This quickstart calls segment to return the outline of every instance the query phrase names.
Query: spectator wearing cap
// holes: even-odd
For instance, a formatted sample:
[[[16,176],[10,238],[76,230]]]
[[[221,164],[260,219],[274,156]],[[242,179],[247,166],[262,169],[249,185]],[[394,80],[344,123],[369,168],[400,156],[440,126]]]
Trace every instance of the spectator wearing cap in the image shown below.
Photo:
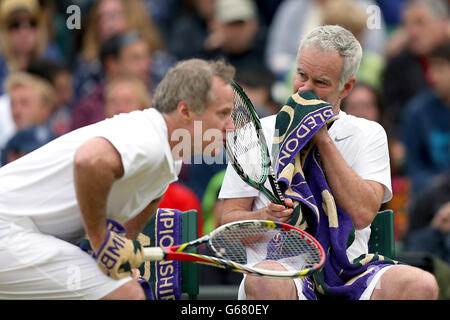
[[[149,91],[151,86],[149,74],[150,68],[150,55],[148,45],[141,36],[134,32],[128,32],[115,35],[108,39],[101,47],[100,57],[104,72],[104,78],[91,93],[82,98],[74,107],[72,115],[72,129],[76,129],[105,119],[105,106],[104,94],[105,86],[116,77],[123,76],[133,76],[142,80]]]
[[[19,131],[9,140],[4,149],[1,153],[1,167],[9,163],[18,159],[26,154],[31,152],[35,150],[56,138],[56,137],[47,125],[37,125]]]
[[[265,65],[264,56],[264,52],[267,29],[259,15],[258,10],[253,0],[217,0],[215,3],[214,18],[215,22],[212,27],[212,31],[206,40],[205,49],[207,58],[212,59],[222,58],[236,67],[238,73],[244,70],[256,70]]]
[[[48,30],[44,21],[43,21],[41,9],[38,0],[2,0],[0,3],[0,94],[3,94],[3,81],[10,72],[21,71],[25,71],[31,60],[40,57],[62,61],[62,56],[57,46],[49,41]]]

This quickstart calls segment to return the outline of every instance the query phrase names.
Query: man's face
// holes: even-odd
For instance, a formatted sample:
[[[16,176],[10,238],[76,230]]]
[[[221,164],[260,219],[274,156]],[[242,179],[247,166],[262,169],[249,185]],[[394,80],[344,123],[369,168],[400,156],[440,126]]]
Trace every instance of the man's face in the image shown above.
[[[123,48],[118,61],[121,74],[126,75],[135,76],[146,82],[148,82],[149,73],[151,60],[147,43],[141,40],[128,45]]]
[[[17,86],[12,88],[10,92],[11,105],[12,115],[17,129],[22,129],[26,127],[31,125],[44,123],[47,119],[50,113],[49,109],[42,105],[38,96],[33,88],[29,86]]]
[[[215,155],[217,151],[221,149],[225,142],[226,136],[226,132],[229,130],[234,130],[234,126],[230,116],[233,106],[234,92],[231,85],[227,84],[221,79],[214,76],[212,84],[211,91],[214,97],[213,101],[209,104],[207,106],[202,114],[194,116],[194,121],[201,121],[203,137],[202,140],[202,150],[205,151],[206,147],[211,153],[211,155]]]
[[[222,50],[228,53],[233,54],[239,54],[244,52],[248,50],[251,46],[253,42],[253,39],[258,29],[258,25],[256,20],[250,20],[246,21],[237,21],[218,25],[221,29],[223,37]]]
[[[346,94],[345,94],[344,90],[339,90],[339,84],[342,66],[343,62],[343,58],[336,52],[328,52],[312,47],[304,47],[298,57],[297,68],[293,84],[294,93],[312,90],[320,99],[332,104],[335,108],[338,108],[340,99],[344,98]]]
[[[430,10],[426,6],[420,5],[409,7],[403,14],[403,23],[406,31],[409,49],[414,53],[418,55],[426,55],[439,43],[445,38],[446,30],[446,24],[444,19],[434,17]]]
[[[121,83],[114,86],[114,89],[110,91],[108,96],[106,97],[105,110],[105,117],[109,118],[121,113],[127,113],[147,107],[143,105],[138,91],[132,84],[126,83]]]

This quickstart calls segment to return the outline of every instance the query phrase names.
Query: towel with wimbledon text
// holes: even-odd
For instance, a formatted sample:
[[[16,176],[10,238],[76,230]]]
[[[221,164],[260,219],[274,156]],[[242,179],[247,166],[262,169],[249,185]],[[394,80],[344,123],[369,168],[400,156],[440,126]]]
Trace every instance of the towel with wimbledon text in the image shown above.
[[[172,260],[163,260],[152,262],[146,261],[140,268],[141,275],[151,284],[153,291],[155,300],[176,300],[181,299],[182,292],[181,285],[181,262]],[[152,218],[147,224],[138,238],[142,245],[149,246],[169,247],[181,244],[182,228],[181,215],[181,211],[174,209],[159,208]]]
[[[304,279],[303,292],[308,299],[339,298],[358,300],[377,271],[386,266],[397,262],[376,254],[364,254],[353,261],[349,261],[346,251],[353,241],[355,236],[355,230],[354,225],[348,214],[336,204],[325,176],[317,146],[310,139],[324,126],[330,127],[339,116],[333,112],[333,106],[321,100],[311,91],[297,93],[290,97],[287,102],[277,114],[274,141],[272,147],[278,180],[285,197],[294,200],[294,214],[289,223],[313,235],[323,247],[326,254],[326,261],[322,270],[310,277]]]

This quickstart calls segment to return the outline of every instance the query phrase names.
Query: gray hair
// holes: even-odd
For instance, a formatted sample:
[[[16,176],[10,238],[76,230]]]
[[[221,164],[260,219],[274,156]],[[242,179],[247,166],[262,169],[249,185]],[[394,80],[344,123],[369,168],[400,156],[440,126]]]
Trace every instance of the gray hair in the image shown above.
[[[430,10],[431,14],[435,17],[448,18],[449,16],[449,7],[446,1],[442,0],[408,0],[405,5],[404,10],[408,9],[411,7],[421,5],[419,6],[424,6]]]
[[[335,25],[328,25],[324,26],[320,26],[315,28],[304,37],[301,41],[297,55],[297,60],[302,49],[306,47],[313,47],[315,48],[338,53],[343,57],[343,63],[341,72],[341,76],[339,84],[339,88],[342,89],[349,79],[355,76],[358,70],[362,56],[362,48],[359,42],[351,32],[341,26]]]
[[[165,76],[158,85],[153,96],[153,107],[163,113],[170,113],[176,109],[179,102],[184,101],[195,113],[200,114],[203,112],[207,105],[211,103],[215,98],[211,91],[212,81],[214,76],[221,78],[226,83],[231,83],[235,74],[235,68],[221,60],[219,61],[208,61],[196,58],[179,62],[167,72]]]

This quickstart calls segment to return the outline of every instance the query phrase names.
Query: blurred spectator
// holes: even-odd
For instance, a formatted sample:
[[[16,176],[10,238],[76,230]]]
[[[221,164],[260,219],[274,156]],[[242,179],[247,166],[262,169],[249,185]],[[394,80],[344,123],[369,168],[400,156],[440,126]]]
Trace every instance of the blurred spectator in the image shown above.
[[[273,74],[267,69],[262,66],[258,69],[254,70],[245,70],[237,74],[236,80],[243,88],[254,106],[260,118],[278,113],[280,106],[276,103],[275,103],[272,97],[272,87],[275,81]]]
[[[9,140],[1,154],[1,166],[5,165],[9,163],[18,159],[26,154],[31,152],[35,150],[56,138],[56,137],[47,125],[36,125],[38,126],[33,126],[20,130]]]
[[[402,15],[402,26],[399,30],[396,35],[393,35],[389,45],[388,59],[383,78],[383,93],[388,104],[388,107],[393,116],[394,124],[397,125],[401,119],[406,102],[423,89],[430,87],[430,80],[429,63],[427,55],[435,48],[449,40],[449,26],[448,5],[445,0],[407,0]]]
[[[75,88],[75,94],[77,98],[81,97],[92,91],[101,80],[102,76],[102,67],[100,59],[100,45],[112,36],[132,31],[139,33],[147,45],[152,60],[151,77],[153,79],[152,88],[156,86],[168,69],[174,63],[174,59],[168,55],[164,50],[164,42],[157,27],[154,23],[148,9],[142,0],[99,0],[90,10],[87,24],[83,31],[82,46],[80,56],[76,59],[74,76]]]
[[[153,20],[157,25],[164,39],[170,39],[170,32],[174,22],[179,19],[182,12],[182,5],[183,0],[143,0]]]
[[[49,125],[49,120],[55,104],[55,97],[53,88],[47,81],[36,76],[22,72],[17,72],[9,75],[5,82],[5,87],[11,102],[11,112],[15,127],[17,131],[7,143],[2,153],[2,165],[16,159],[26,153],[53,139],[55,136]]]
[[[430,253],[448,263],[450,263],[450,172],[439,176],[426,188],[422,190],[412,203],[409,210],[410,218],[410,224],[407,236],[403,248],[405,252],[421,252]]]
[[[31,60],[40,57],[62,61],[62,56],[57,46],[49,41],[49,37],[47,25],[43,19],[43,13],[40,8],[38,0],[2,0],[0,3],[0,44],[1,48],[0,57],[0,94],[3,94],[3,82],[10,72],[21,71],[25,71]]]
[[[301,37],[313,28],[324,24],[323,19],[323,14],[324,4],[329,1],[333,2],[336,0],[284,0],[278,8],[268,32],[268,36],[265,57],[269,69],[279,78],[284,78],[295,62],[298,47]],[[365,27],[360,38],[363,49],[379,54],[383,53],[386,40],[385,27],[385,23],[381,15],[379,27],[369,28]],[[357,5],[366,13],[368,7],[376,3],[371,0],[351,0]]]
[[[376,89],[365,83],[357,82],[350,93],[342,102],[342,110],[348,114],[378,122],[384,127],[387,133],[390,158],[391,174],[393,197],[389,202],[383,205],[381,209],[391,209],[395,213],[394,218],[395,236],[397,241],[401,241],[407,231],[409,218],[407,211],[407,207],[409,204],[410,180],[405,176],[403,169],[403,165],[405,154],[404,146],[397,138],[393,132],[392,123],[381,95]]]
[[[48,82],[42,79],[27,73],[21,72],[17,72],[9,75],[5,82],[5,88],[10,98],[12,115],[16,128],[20,130],[33,125],[44,124],[48,121],[53,110],[55,103],[54,90]]]
[[[183,0],[182,2],[183,6],[179,17],[173,23],[170,35],[168,38],[168,51],[172,54],[179,60],[195,57],[204,57],[205,53],[205,42],[212,27],[214,16],[214,4],[216,0]]]
[[[434,88],[426,89],[411,100],[407,105],[403,115],[402,130],[402,139],[406,149],[405,168],[407,176],[410,177],[412,184],[412,191],[415,195],[430,184],[434,177],[450,169],[450,41],[434,50],[429,56],[430,67],[429,70]]]
[[[222,58],[231,64],[236,67],[237,74],[245,70],[256,70],[265,65],[264,55],[264,51],[266,40],[266,27],[262,22],[258,15],[258,11],[253,0],[216,0],[214,12],[214,23],[205,44],[206,51],[205,58],[210,59],[218,59]]]
[[[92,92],[80,100],[74,108],[72,115],[72,129],[76,129],[80,127],[94,123],[104,119],[105,115],[104,102],[104,88],[107,83],[116,77],[121,76],[135,76],[142,80],[150,92],[150,80],[149,75],[151,64],[148,44],[141,36],[134,32],[114,35],[103,44],[100,55],[104,71],[104,77]]]
[[[53,131],[58,137],[70,131],[72,119],[71,118],[71,110],[73,106],[74,99],[72,79],[72,75],[69,68],[64,65],[51,60],[39,59],[31,62],[27,70],[27,72],[41,77],[47,80],[53,86],[55,95],[55,106],[49,121],[49,124]]]
[[[121,113],[126,113],[151,107],[151,96],[146,86],[142,81],[142,80],[135,77],[124,76],[122,77],[118,77],[112,80],[105,88],[105,118],[110,118]]]
[[[382,117],[384,114],[384,107],[381,101],[380,95],[376,92],[374,88],[370,86],[363,82],[357,82],[350,93],[342,102],[342,110],[349,114],[359,117],[367,119],[373,121],[381,123]]]

